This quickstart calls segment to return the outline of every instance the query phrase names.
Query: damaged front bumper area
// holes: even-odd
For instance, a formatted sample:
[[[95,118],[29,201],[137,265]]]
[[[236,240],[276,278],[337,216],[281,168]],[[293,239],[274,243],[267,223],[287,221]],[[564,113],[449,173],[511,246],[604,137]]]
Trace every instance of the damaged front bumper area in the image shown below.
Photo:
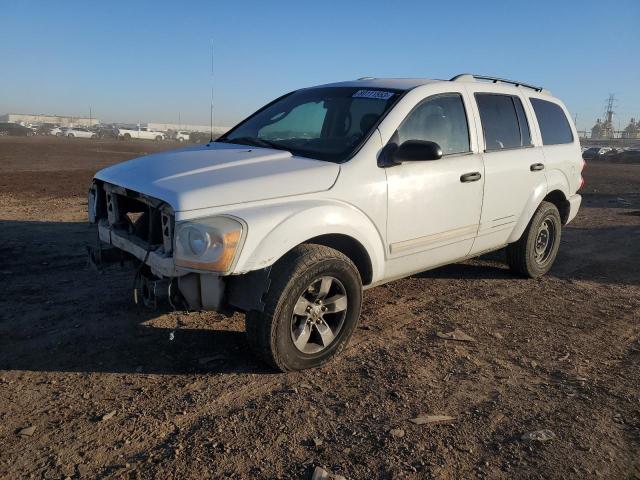
[[[163,201],[105,182],[95,181],[90,190],[88,199],[89,221],[97,227],[97,245],[88,247],[89,263],[99,269],[108,264],[119,263],[132,263],[135,269],[134,301],[155,308],[166,299],[172,307],[193,310],[213,310],[225,313],[255,306],[243,298],[234,305],[228,300],[237,297],[238,285],[247,276],[227,277],[215,273],[199,272],[175,266],[174,257],[174,241],[175,217],[172,208]]]

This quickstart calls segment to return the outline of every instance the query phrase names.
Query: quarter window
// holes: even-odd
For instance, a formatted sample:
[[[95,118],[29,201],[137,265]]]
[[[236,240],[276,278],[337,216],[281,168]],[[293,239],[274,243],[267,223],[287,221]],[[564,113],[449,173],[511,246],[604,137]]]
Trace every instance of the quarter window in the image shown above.
[[[450,154],[464,153],[469,151],[469,134],[467,120],[462,98],[459,94],[445,94],[432,97],[419,105],[411,112],[397,131],[394,140],[399,145],[408,140],[423,140],[435,142],[439,145],[445,155]]]
[[[573,136],[570,125],[562,108],[557,104],[547,101],[534,98],[530,98],[541,132],[543,144],[546,145],[565,144],[573,142]]]
[[[521,101],[518,97],[510,95],[482,93],[475,94],[479,110],[485,139],[486,150],[498,150],[525,147],[531,145],[531,137],[529,127]]]

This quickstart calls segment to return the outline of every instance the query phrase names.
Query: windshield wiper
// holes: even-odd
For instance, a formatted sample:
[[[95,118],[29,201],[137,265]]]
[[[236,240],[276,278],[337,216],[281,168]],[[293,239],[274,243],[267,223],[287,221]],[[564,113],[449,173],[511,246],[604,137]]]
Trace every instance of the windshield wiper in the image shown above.
[[[285,148],[273,142],[259,138],[244,136],[246,137],[241,137],[235,138],[231,140],[224,140],[228,143],[233,143],[261,147],[265,147],[280,150],[286,150]]]

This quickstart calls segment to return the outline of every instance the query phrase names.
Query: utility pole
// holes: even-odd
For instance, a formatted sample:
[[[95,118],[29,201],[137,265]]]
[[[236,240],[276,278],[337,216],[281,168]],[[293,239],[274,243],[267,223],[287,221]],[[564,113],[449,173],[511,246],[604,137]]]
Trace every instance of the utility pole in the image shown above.
[[[92,108],[93,107],[89,106],[89,127],[93,126],[92,125]]]

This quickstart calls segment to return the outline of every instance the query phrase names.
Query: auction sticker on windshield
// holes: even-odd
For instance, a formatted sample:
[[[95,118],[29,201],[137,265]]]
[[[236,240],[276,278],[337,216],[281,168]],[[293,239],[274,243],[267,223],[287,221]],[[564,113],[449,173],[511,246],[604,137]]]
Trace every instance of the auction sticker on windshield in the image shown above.
[[[387,100],[395,94],[391,92],[372,90],[359,90],[353,94],[353,98],[369,98],[374,99]]]

